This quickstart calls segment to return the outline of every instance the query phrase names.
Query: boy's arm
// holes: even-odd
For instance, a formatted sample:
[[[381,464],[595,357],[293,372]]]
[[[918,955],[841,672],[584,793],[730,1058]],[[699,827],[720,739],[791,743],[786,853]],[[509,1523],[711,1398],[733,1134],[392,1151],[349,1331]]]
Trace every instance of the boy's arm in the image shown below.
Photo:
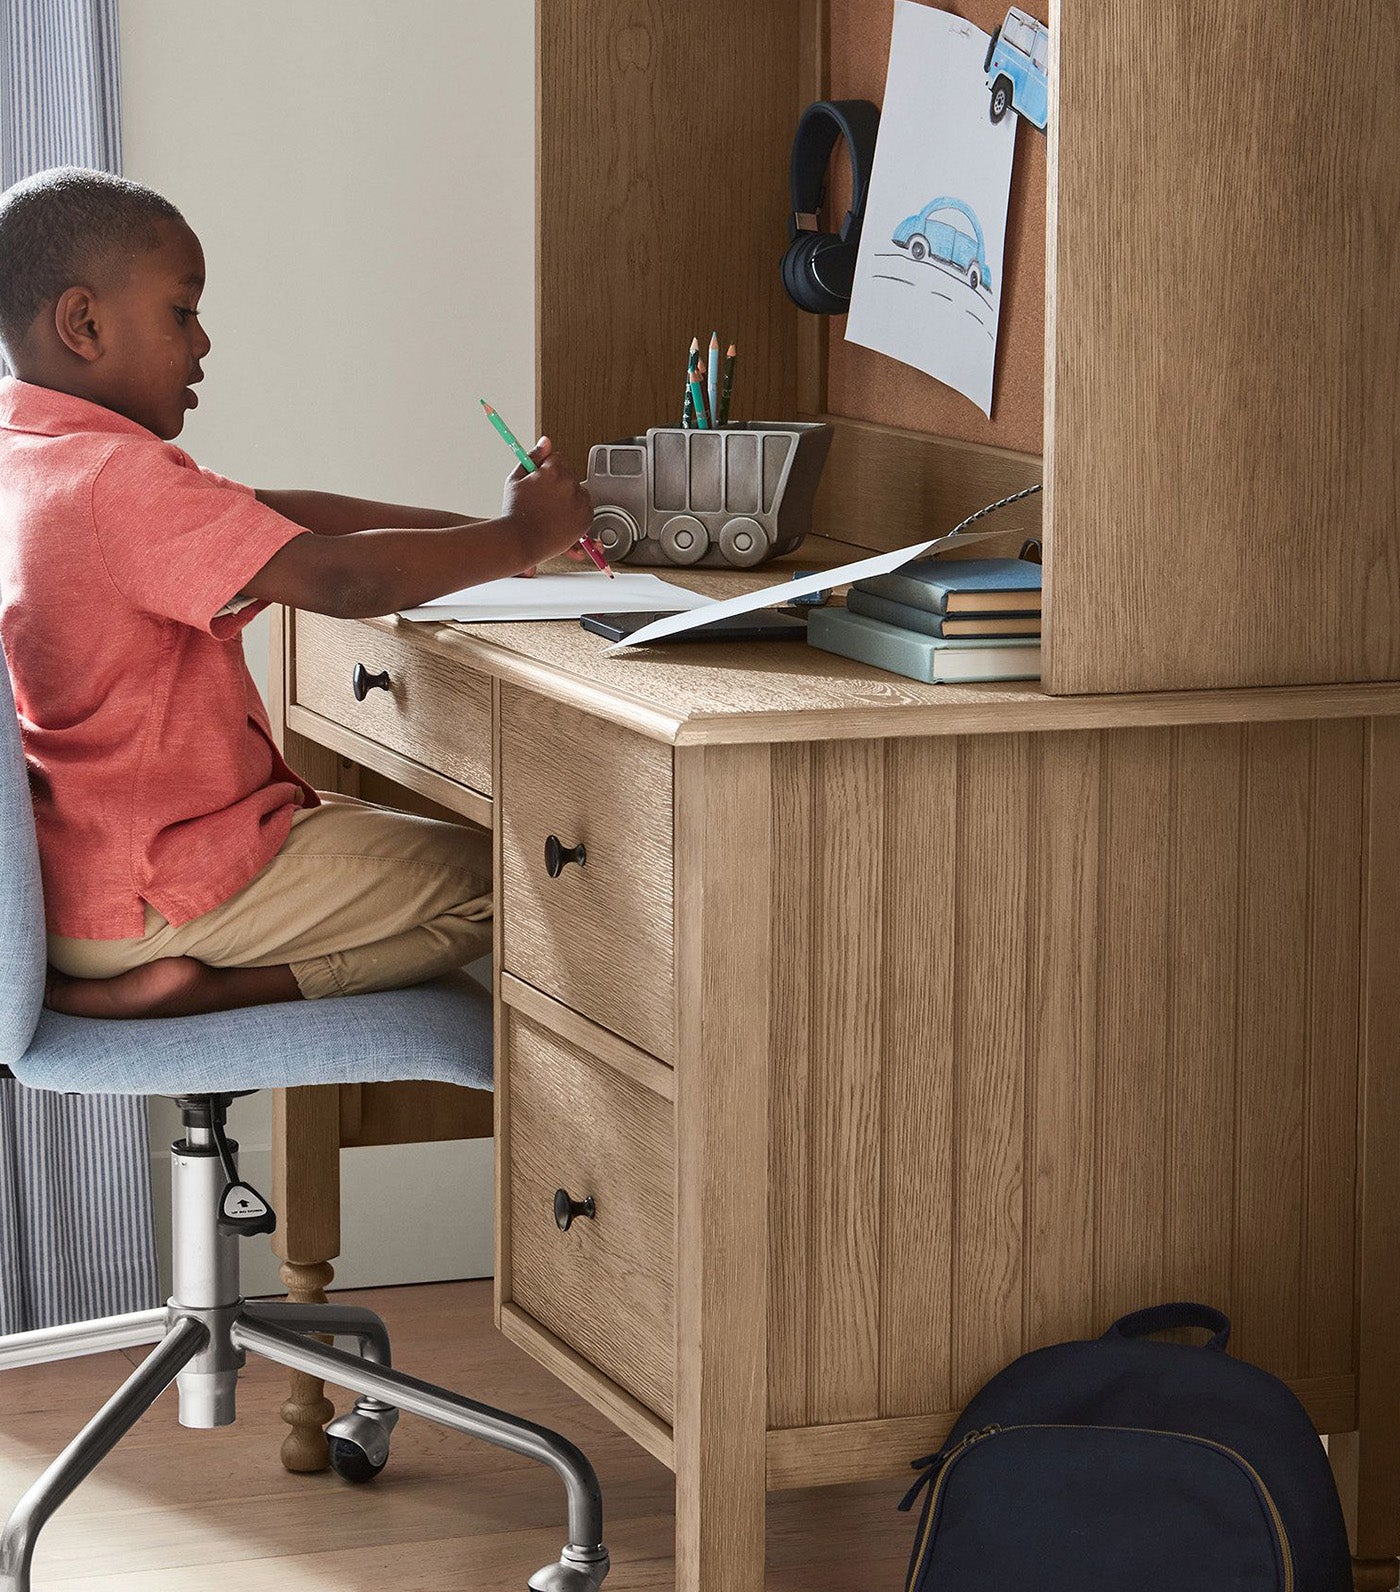
[[[476,517],[453,512],[383,503],[319,491],[257,488],[256,493],[258,500],[290,520],[320,535],[337,535],[374,528],[435,528],[478,523]]]
[[[372,617],[411,607],[464,587],[514,575],[572,546],[589,528],[593,510],[586,492],[566,466],[550,456],[547,438],[532,452],[541,467],[528,475],[519,466],[508,479],[502,516],[494,520],[407,527],[376,524],[332,534],[301,534],[285,544],[241,589],[251,597],[342,618]]]

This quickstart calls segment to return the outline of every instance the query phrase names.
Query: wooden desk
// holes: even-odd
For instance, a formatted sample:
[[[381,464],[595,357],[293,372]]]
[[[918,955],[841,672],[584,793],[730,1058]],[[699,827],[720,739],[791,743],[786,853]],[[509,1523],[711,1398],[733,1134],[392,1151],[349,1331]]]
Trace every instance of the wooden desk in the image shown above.
[[[1235,1318],[1237,1350],[1286,1378],[1330,1441],[1365,1589],[1394,1587],[1400,1540],[1400,1377],[1393,1348],[1400,1175],[1400,857],[1388,833],[1400,801],[1400,687],[1379,685],[1053,698],[1023,687],[929,688],[790,644],[723,650],[703,646],[605,658],[602,642],[570,626],[427,627],[298,616],[284,634],[284,720],[297,748],[342,760],[495,829],[497,868],[497,1311],[500,1328],[676,1471],[678,1589],[759,1592],[767,1490],[906,1472],[984,1379],[1025,1348],[1100,1331],[1119,1312],[1170,1298],[1204,1298]],[[323,1169],[300,1152],[331,1140],[344,1103],[318,1090],[281,1107],[288,1138],[280,1187],[292,1279],[306,1287],[333,1251],[299,1209]],[[353,660],[390,671],[394,691],[356,704],[348,680]],[[456,741],[441,709],[445,691],[479,705],[476,742]],[[546,876],[546,835],[586,846],[586,864]],[[558,1187],[597,1210],[560,1231],[552,1205]],[[376,1131],[417,1132],[384,1086]]]

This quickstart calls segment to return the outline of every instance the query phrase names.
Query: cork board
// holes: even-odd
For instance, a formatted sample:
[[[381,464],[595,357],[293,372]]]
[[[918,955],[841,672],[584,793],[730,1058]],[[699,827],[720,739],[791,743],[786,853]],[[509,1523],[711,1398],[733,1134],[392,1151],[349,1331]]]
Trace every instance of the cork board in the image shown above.
[[[1018,125],[1009,208],[1005,291],[1002,304],[992,416],[989,421],[968,399],[921,372],[888,357],[845,341],[845,316],[830,318],[827,335],[827,411],[839,416],[1033,454],[1042,452],[1044,400],[1046,136],[1027,124]],[[893,0],[829,0],[829,95],[833,98],[863,98],[882,104],[893,19]],[[944,0],[941,8],[968,20],[990,33],[1004,19],[1008,0]],[[844,214],[850,183],[844,169],[833,173],[834,196]],[[1046,20],[1049,2],[1028,9]]]

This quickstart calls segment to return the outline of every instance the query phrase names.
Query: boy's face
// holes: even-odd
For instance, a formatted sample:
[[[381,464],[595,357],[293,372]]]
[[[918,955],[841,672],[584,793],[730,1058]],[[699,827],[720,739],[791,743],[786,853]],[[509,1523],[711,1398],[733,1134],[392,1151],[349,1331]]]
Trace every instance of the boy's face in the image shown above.
[[[165,440],[174,439],[183,428],[186,411],[198,403],[190,384],[203,379],[200,364],[212,344],[198,323],[197,307],[204,283],[204,258],[197,236],[182,222],[160,217],[154,224],[161,240],[158,248],[136,254],[113,270],[111,280],[98,294],[95,306],[102,352],[90,365],[88,382],[95,400],[143,425]]]

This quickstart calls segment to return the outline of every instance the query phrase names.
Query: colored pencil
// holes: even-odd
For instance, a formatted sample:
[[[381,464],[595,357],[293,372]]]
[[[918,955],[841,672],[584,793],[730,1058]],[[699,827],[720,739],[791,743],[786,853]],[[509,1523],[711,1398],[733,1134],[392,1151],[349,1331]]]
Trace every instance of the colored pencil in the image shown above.
[[[479,400],[489,421],[511,450],[522,467],[530,474],[539,468],[493,407],[484,398]]]
[[[735,345],[731,343],[728,348],[724,362],[722,383],[718,413],[717,424],[721,426],[728,424],[736,354]]]
[[[710,429],[710,420],[706,407],[700,359],[697,351],[696,359],[690,373],[689,389],[695,413],[697,429]]]
[[[511,431],[495,409],[484,398],[479,400],[489,421],[516,457],[522,467],[529,473],[537,472],[538,466]],[[610,579],[615,577],[597,545],[590,536],[585,535],[579,539],[579,543],[600,571],[607,573]]]
[[[718,332],[712,332],[708,350],[707,375],[709,414],[712,424],[718,425],[723,422],[719,419],[720,409],[720,362]]]
[[[687,359],[682,424],[683,429],[695,429],[696,421],[690,383],[699,351],[698,338],[693,337]]]

